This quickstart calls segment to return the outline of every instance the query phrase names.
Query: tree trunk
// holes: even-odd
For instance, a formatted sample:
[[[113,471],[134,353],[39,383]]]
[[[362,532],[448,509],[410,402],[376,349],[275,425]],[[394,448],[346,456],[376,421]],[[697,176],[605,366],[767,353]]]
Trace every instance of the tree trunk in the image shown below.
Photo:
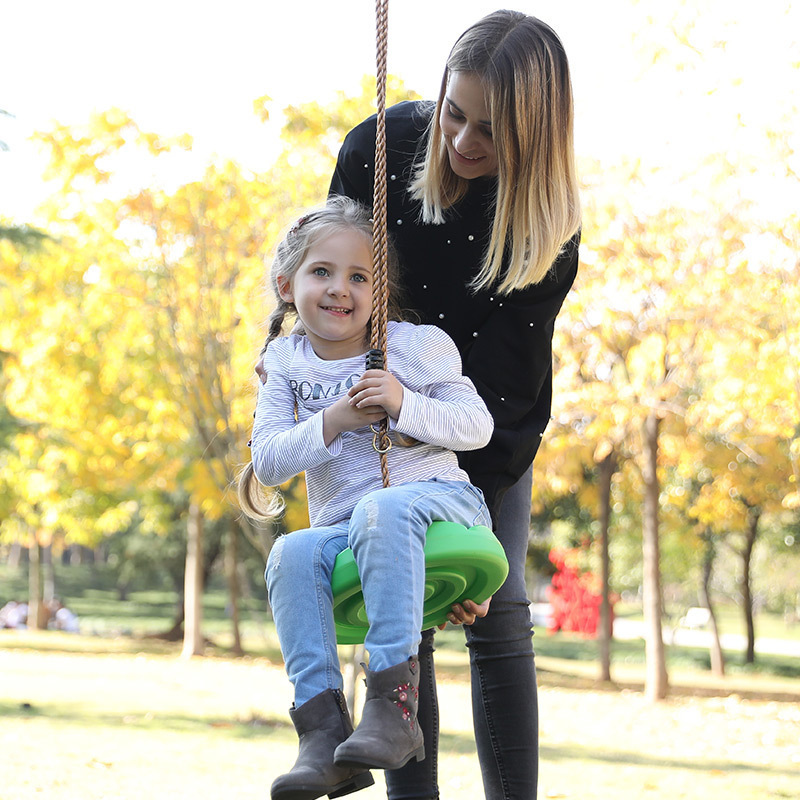
[[[184,569],[184,574],[179,577],[173,573],[171,577],[176,595],[175,612],[172,626],[165,636],[168,640],[177,641],[183,639],[183,625],[185,617],[185,582],[186,578]],[[175,636],[171,640],[169,636]]]
[[[21,545],[18,541],[14,541],[11,545],[7,564],[11,568],[15,570],[19,568],[22,549]]]
[[[50,610],[44,601],[43,556],[43,549],[38,540],[34,535],[32,544],[28,549],[28,617],[27,624],[29,628],[41,631],[47,629],[47,622],[50,618]]]
[[[172,625],[169,629],[160,634],[156,634],[156,638],[163,639],[167,641],[180,641],[184,636],[184,623],[186,612],[185,572],[182,580],[180,576],[171,575],[177,599],[176,600],[175,614]],[[206,585],[220,552],[219,543],[219,538],[208,547],[208,542],[203,542],[202,551],[202,559],[203,563],[201,579],[201,588]]]
[[[652,410],[643,424],[643,472],[644,485],[643,530],[643,606],[645,625],[646,661],[645,694],[650,703],[666,698],[668,683],[662,628],[662,602],[660,578],[659,523],[659,500],[660,488],[657,470],[658,452],[659,419]]]
[[[609,529],[611,509],[611,488],[612,478],[618,464],[613,448],[599,464],[600,518],[601,572],[601,592],[600,623],[598,635],[598,644],[600,664],[600,681],[611,682],[611,643],[613,636],[613,622],[611,617],[610,584]]]
[[[94,559],[93,563],[97,565],[105,565],[108,561],[108,545],[102,542],[94,548],[93,555]]]
[[[742,562],[741,593],[745,618],[747,641],[745,657],[745,663],[750,664],[755,663],[755,637],[753,605],[751,582],[751,564],[752,554],[758,531],[758,526],[761,514],[761,509],[751,507],[748,511],[748,521],[745,540],[745,545],[741,552]]]
[[[48,612],[47,617],[49,620],[49,611],[56,595],[55,578],[54,567],[52,557],[52,546],[51,544],[41,548],[41,561],[43,582],[42,597],[46,608]]]
[[[203,518],[199,506],[193,502],[189,508],[187,528],[187,547],[184,592],[185,624],[182,657],[190,657],[202,654],[203,649],[202,630],[203,559]]]
[[[704,607],[708,610],[712,639],[710,647],[710,657],[712,673],[717,676],[721,677],[725,675],[725,665],[724,656],[721,646],[718,628],[714,609],[711,601],[710,590],[710,585],[715,555],[715,547],[712,533],[708,532],[702,536],[704,544],[702,562],[701,599]]]
[[[240,656],[244,653],[241,642],[240,627],[239,596],[240,596],[238,574],[238,525],[234,523],[229,526],[227,534],[227,544],[225,556],[225,564],[228,587],[233,639],[233,645],[232,649],[235,655]]]
[[[31,629],[43,629],[44,606],[42,588],[41,547],[35,536],[29,548],[28,593],[28,609],[27,626]]]
[[[159,634],[156,634],[155,638],[176,642],[184,639],[184,628],[185,606],[183,596],[181,592],[181,602],[179,607],[176,611],[176,615],[173,621],[171,628]]]

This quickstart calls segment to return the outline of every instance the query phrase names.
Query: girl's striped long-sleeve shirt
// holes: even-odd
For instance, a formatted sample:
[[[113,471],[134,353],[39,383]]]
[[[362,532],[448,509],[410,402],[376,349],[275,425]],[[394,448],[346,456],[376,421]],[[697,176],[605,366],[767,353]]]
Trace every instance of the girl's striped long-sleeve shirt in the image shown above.
[[[382,487],[379,456],[372,446],[373,434],[369,427],[342,433],[326,447],[323,437],[323,410],[341,398],[364,373],[365,355],[339,360],[320,360],[306,336],[294,334],[271,341],[263,361],[269,379],[260,389],[251,445],[252,461],[256,476],[263,485],[276,486],[305,470],[310,520],[313,527],[331,524],[349,518],[356,503],[368,492]],[[394,446],[387,455],[391,485],[436,478],[469,481],[468,475],[459,467],[454,451],[476,450],[487,445],[493,430],[493,419],[471,381],[462,374],[461,359],[455,344],[445,332],[435,326],[390,321],[387,339],[387,367],[403,386],[403,401],[398,419],[390,419],[390,430],[412,437],[419,442],[411,447]]]

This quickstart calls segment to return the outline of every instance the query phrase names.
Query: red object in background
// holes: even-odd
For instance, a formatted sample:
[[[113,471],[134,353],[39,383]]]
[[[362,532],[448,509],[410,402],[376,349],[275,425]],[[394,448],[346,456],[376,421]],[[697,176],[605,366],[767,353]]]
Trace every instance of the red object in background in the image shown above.
[[[548,596],[552,609],[552,622],[548,630],[552,633],[560,630],[581,633],[590,637],[596,637],[600,615],[601,595],[599,589],[599,578],[589,571],[581,571],[578,564],[581,551],[577,548],[570,550],[552,550],[548,556],[557,569],[551,580]],[[611,614],[613,621],[613,600]]]

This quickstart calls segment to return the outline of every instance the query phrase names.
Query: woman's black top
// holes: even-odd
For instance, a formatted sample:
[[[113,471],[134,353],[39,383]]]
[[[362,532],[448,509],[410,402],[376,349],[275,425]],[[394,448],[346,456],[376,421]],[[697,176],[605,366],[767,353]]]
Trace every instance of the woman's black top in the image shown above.
[[[402,102],[386,110],[388,229],[400,258],[405,307],[418,312],[421,322],[440,326],[453,338],[462,354],[464,373],[471,378],[495,419],[495,432],[487,448],[459,454],[460,464],[483,491],[495,519],[504,492],[519,479],[532,462],[550,416],[552,387],[552,337],[554,320],[577,274],[579,233],[565,247],[542,283],[502,296],[490,290],[472,291],[468,284],[479,271],[491,232],[496,185],[495,178],[474,179],[465,198],[447,212],[444,225],[424,224],[420,221],[420,202],[412,199],[407,189],[420,150],[425,147],[425,133],[434,107],[432,103]],[[339,153],[330,191],[372,205],[376,121],[374,115],[349,132]]]

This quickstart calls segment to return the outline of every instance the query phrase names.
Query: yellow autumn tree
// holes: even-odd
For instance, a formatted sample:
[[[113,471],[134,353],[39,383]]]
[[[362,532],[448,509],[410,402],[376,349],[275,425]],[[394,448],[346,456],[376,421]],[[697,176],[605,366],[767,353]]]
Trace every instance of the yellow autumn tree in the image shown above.
[[[125,112],[115,109],[95,115],[82,127],[57,126],[37,137],[50,156],[51,201],[41,210],[55,241],[39,254],[23,253],[3,244],[3,277],[10,276],[15,293],[2,293],[3,303],[17,303],[12,323],[2,327],[0,348],[9,353],[4,373],[9,407],[38,426],[27,433],[40,447],[26,446],[21,474],[43,473],[39,482],[18,482],[19,497],[37,500],[30,515],[38,529],[47,518],[62,540],[91,542],[124,526],[145,502],[145,488],[187,492],[199,516],[230,519],[227,564],[231,583],[235,577],[237,539],[243,534],[265,553],[269,543],[235,509],[233,488],[239,466],[249,457],[246,449],[255,401],[253,369],[269,307],[264,291],[265,261],[280,231],[303,208],[323,202],[334,161],[334,143],[351,123],[371,112],[365,89],[360,98],[340,98],[328,107],[309,105],[289,110],[284,149],[271,169],[258,175],[245,172],[230,160],[209,164],[200,178],[169,188],[147,185],[165,160],[172,169],[184,168],[192,145],[188,136],[170,140],[142,130]],[[308,523],[301,481],[291,482],[286,524],[296,528]],[[315,126],[328,132],[326,142],[316,142],[306,134]],[[409,96],[395,81],[394,100]],[[202,521],[196,515],[190,529],[202,532]],[[306,125],[293,134],[291,127],[302,117]],[[267,122],[264,97],[256,103]],[[12,523],[3,521],[7,535],[15,535]],[[11,479],[9,469],[2,468],[2,480]]]
[[[648,652],[648,694],[653,700],[665,695],[667,682],[661,629],[660,518],[674,510],[662,502],[664,487],[685,449],[687,424],[699,410],[702,396],[705,409],[716,399],[711,384],[728,374],[730,367],[719,363],[709,369],[709,357],[733,337],[747,338],[757,327],[763,308],[757,303],[758,289],[768,274],[755,274],[756,283],[742,286],[730,269],[750,232],[745,206],[725,209],[713,195],[695,203],[695,208],[653,205],[648,193],[648,175],[635,165],[614,173],[609,168],[595,173],[586,204],[581,268],[574,292],[567,298],[554,338],[558,369],[555,381],[555,427],[543,452],[568,453],[574,464],[569,470],[563,461],[544,462],[544,482],[579,470],[597,470],[606,458],[622,456],[626,470],[635,465],[642,497],[643,575]],[[608,517],[608,490],[599,516]],[[708,179],[715,175],[719,165],[708,164]],[[596,505],[597,499],[587,495],[583,501]]]

